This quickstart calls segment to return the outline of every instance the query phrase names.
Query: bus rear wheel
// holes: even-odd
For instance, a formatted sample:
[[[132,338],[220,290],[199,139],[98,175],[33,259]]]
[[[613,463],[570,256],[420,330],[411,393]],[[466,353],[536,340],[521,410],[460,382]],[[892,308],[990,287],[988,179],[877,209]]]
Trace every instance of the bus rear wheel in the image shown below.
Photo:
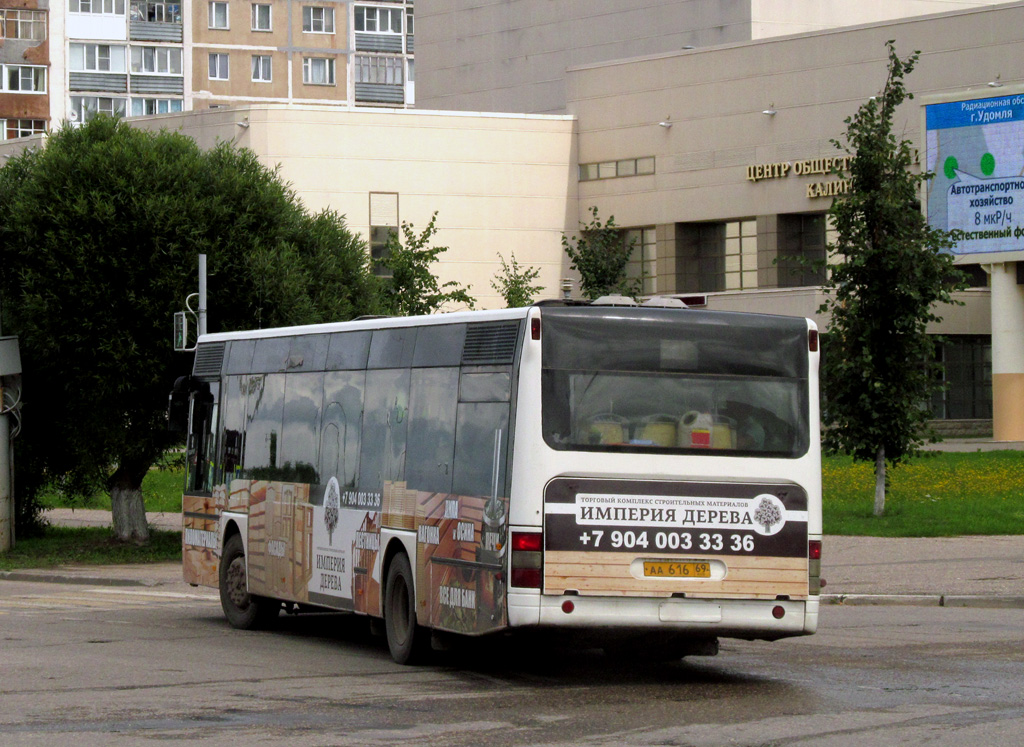
[[[249,594],[247,585],[246,562],[243,543],[240,534],[234,534],[228,539],[223,549],[219,571],[219,587],[221,604],[225,615],[232,627],[248,630],[268,626],[277,616],[281,605],[277,601]]]
[[[386,579],[384,608],[386,636],[390,652],[394,661],[400,664],[413,664],[422,660],[425,656],[429,640],[427,631],[416,623],[416,604],[414,578],[408,558],[404,552],[396,555],[390,563]]]

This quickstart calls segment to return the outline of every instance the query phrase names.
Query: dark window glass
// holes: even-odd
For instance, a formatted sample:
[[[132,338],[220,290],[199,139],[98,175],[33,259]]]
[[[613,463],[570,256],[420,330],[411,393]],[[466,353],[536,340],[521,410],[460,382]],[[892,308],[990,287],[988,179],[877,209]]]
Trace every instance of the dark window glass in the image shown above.
[[[256,342],[251,371],[257,373],[273,373],[286,371],[292,342],[292,337],[259,338]]]
[[[778,215],[778,287],[797,287],[818,286],[825,282],[826,239],[825,214]]]
[[[352,370],[365,369],[371,336],[371,332],[367,331],[336,333],[330,336],[329,346],[325,368],[329,371],[336,370]]]
[[[318,335],[296,335],[292,340],[286,365],[288,371],[321,371],[325,369],[330,336],[323,334]]]
[[[359,478],[359,491],[383,491],[384,483],[403,481],[405,472],[405,457],[408,416],[410,373],[409,368],[367,372]]]
[[[192,393],[190,402],[191,410],[190,422],[191,426],[186,445],[186,490],[198,493],[209,493],[212,489],[214,477],[213,471],[217,461],[215,449],[216,442],[217,396],[219,389],[219,383],[203,384],[199,390]]]
[[[507,372],[488,372],[480,373],[464,372],[461,377],[459,399],[464,402],[509,402],[511,391],[511,374]]]
[[[676,237],[677,245],[677,287],[680,292],[711,292],[725,290],[725,223],[692,223],[677,225]]]
[[[508,433],[509,407],[508,403],[459,403],[457,415],[453,493],[465,496],[492,497],[504,497],[507,493],[505,482]]]
[[[413,328],[393,328],[373,331],[367,367],[372,369],[381,368],[402,368],[411,366],[417,330]]]
[[[693,311],[617,310],[614,317],[591,310],[551,309],[543,312],[542,415],[545,441],[554,448],[564,450],[640,451],[656,449],[668,452],[702,450],[709,454],[746,453],[758,455],[796,457],[808,448],[807,332],[805,319]]]
[[[247,383],[247,423],[245,433],[243,462],[245,475],[251,479],[281,479],[279,469],[282,465],[280,454],[282,436],[285,378],[284,374],[266,374],[242,377]]]
[[[329,372],[324,375],[324,389],[322,423],[320,442],[319,470],[322,482],[326,482],[330,477],[336,477],[343,489],[356,489],[359,469],[364,387],[366,374],[362,371],[345,371],[341,372]]]
[[[412,364],[415,367],[456,366],[460,363],[466,332],[466,325],[439,325],[419,328],[417,336]]]
[[[228,343],[228,350],[226,356],[227,361],[224,371],[228,374],[240,374],[249,373],[252,369],[253,354],[255,346],[255,340],[236,340]]]
[[[249,376],[232,376],[225,379],[220,406],[221,410],[221,433],[219,446],[223,468],[222,478],[216,481],[230,482],[233,478],[239,477],[242,466],[242,457],[243,435],[245,430],[248,384]]]
[[[408,444],[407,480],[409,489],[450,494],[452,483],[452,464],[455,446],[455,428],[459,371],[456,367],[413,370],[411,378],[410,409]]]
[[[314,484],[321,482],[316,472],[319,459],[320,409],[323,398],[323,373],[295,373],[287,377],[284,403],[282,441],[280,448],[280,461],[284,474],[282,478]]]

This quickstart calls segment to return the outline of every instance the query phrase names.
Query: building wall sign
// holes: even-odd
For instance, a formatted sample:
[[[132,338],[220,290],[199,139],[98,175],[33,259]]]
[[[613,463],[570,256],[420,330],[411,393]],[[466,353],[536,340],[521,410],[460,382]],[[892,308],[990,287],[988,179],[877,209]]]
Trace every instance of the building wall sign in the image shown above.
[[[929,224],[933,227],[949,230],[956,242],[953,252],[962,255],[995,252],[1018,251],[1024,247],[1024,157],[1021,146],[1024,135],[1024,94],[949,101],[924,106],[927,169],[936,175],[928,185],[927,207]]]
[[[748,181],[756,182],[771,179],[783,179],[791,175],[798,176],[810,176],[822,174],[839,174],[848,172],[853,156],[843,156],[749,165],[746,170],[746,177]],[[806,185],[806,195],[808,199],[833,196],[849,193],[850,183],[847,178],[829,181],[811,182]]]

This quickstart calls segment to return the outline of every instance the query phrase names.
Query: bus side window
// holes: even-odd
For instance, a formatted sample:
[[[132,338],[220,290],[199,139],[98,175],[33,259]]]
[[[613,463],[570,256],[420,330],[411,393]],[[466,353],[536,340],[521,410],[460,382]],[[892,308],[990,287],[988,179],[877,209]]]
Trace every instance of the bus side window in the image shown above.
[[[457,416],[453,492],[459,495],[484,497],[492,495],[496,488],[497,497],[501,498],[507,495],[505,484],[509,410],[509,403],[459,403]]]
[[[211,464],[213,460],[213,448],[215,441],[216,408],[214,398],[208,385],[204,385],[202,389],[192,393],[191,402],[191,426],[188,436],[186,454],[187,472],[186,485],[188,490],[201,493],[211,492]]]
[[[414,369],[412,374],[408,444],[407,480],[409,489],[438,493],[450,493],[452,484],[459,368],[445,368]]]
[[[385,482],[400,482],[404,480],[405,471],[410,375],[410,369],[380,369],[368,371],[365,393],[361,451],[358,483],[361,491],[382,491]]]

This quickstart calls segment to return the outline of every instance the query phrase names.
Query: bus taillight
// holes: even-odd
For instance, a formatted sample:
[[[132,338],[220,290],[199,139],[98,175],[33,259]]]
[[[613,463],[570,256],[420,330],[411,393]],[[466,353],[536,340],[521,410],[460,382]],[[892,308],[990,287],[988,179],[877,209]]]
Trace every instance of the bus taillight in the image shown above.
[[[542,532],[511,532],[511,573],[510,582],[511,586],[527,588],[542,588]]]
[[[820,594],[821,587],[825,586],[825,582],[821,577],[821,560],[822,544],[821,540],[808,540],[808,569],[809,593],[813,595]]]

